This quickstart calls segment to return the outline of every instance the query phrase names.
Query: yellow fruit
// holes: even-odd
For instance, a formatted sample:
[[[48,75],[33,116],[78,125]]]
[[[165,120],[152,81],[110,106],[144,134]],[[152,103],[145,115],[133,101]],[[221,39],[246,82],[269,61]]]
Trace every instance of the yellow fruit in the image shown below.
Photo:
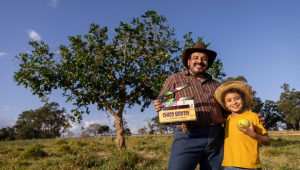
[[[40,66],[40,64],[37,65]]]
[[[168,55],[165,55],[166,58]]]
[[[133,54],[135,53],[134,51]]]
[[[249,120],[245,119],[239,119],[237,124],[238,124],[239,127],[244,128],[239,124],[242,123],[245,127],[249,127],[250,125]]]
[[[75,116],[77,113],[78,112],[75,112]]]

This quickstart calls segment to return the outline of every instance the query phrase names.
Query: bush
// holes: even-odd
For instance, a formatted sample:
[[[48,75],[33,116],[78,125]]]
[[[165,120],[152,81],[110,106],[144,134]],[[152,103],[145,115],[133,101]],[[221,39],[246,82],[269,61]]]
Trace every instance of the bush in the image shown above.
[[[24,151],[22,155],[22,158],[29,159],[27,158],[32,158],[43,157],[47,156],[47,153],[41,149],[44,147],[40,144],[36,144],[34,145],[33,145]]]
[[[59,147],[57,151],[59,152],[68,153],[72,153],[73,152],[70,146],[68,145],[64,145],[60,147],[60,149]]]
[[[68,142],[64,139],[57,139],[54,143],[55,145],[59,145],[68,144]]]

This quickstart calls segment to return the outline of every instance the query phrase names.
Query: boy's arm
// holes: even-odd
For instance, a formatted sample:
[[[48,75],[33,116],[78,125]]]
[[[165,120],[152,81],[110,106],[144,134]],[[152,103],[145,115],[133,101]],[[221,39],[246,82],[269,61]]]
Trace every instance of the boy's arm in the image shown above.
[[[258,142],[264,145],[269,146],[271,143],[271,141],[267,133],[266,133],[262,135],[259,134],[255,132],[254,128],[253,123],[249,121],[250,126],[249,127],[245,127],[241,122],[240,125],[244,128],[241,128],[237,125],[236,125],[239,130],[245,134],[256,140]]]

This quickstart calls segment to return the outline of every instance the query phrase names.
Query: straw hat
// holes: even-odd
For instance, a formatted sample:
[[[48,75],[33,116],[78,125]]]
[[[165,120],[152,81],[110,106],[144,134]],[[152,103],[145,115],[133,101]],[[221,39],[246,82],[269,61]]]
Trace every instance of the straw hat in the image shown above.
[[[245,99],[243,107],[244,108],[248,107],[251,103],[253,99],[253,93],[251,87],[247,84],[241,81],[232,81],[221,85],[222,86],[219,86],[217,90],[216,90],[214,95],[216,99],[222,106],[225,110],[230,111],[224,104],[222,101],[222,94],[229,89],[236,88],[234,89],[238,89],[244,93],[245,97]]]
[[[194,48],[189,48],[185,49],[182,53],[182,61],[183,65],[187,68],[189,68],[188,63],[188,59],[189,55],[195,52],[203,52],[207,53],[208,57],[208,67],[209,69],[212,65],[215,59],[216,59],[217,53],[211,50],[206,49],[205,45],[203,44],[205,43],[198,43],[198,44],[193,47]]]

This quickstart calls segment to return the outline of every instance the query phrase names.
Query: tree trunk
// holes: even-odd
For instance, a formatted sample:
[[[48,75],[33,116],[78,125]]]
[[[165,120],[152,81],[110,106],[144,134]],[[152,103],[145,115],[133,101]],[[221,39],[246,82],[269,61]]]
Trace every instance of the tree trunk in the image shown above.
[[[296,124],[293,124],[293,129],[296,130]]]
[[[122,152],[122,151],[125,147],[125,143],[124,132],[123,124],[122,111],[121,113],[116,115],[115,117],[116,121],[116,126],[117,134],[116,141],[115,139],[117,146],[118,150]]]

